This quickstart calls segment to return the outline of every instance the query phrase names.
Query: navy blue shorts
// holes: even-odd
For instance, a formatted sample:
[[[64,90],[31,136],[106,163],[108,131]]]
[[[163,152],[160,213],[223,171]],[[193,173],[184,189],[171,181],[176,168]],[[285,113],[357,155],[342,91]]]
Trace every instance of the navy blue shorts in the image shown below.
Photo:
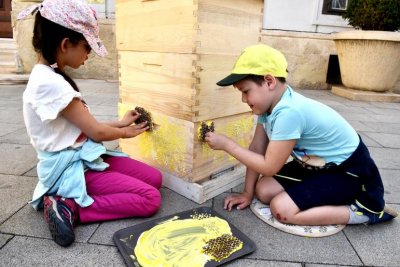
[[[310,170],[306,169],[299,163],[295,161],[291,161],[285,165],[274,177],[284,188],[288,194],[296,204],[300,210],[306,210],[313,207],[329,205],[348,205],[354,202],[358,193],[362,186],[361,178],[350,175],[345,172],[330,169],[324,170]]]
[[[313,207],[329,205],[348,205],[354,203],[356,199],[363,205],[373,210],[379,211],[383,209],[384,203],[383,195],[384,190],[381,178],[378,170],[374,162],[370,156],[368,149],[360,138],[360,142],[357,148],[350,157],[341,164],[330,168],[317,170],[309,170],[296,161],[292,161],[286,164],[274,177],[284,188],[288,194],[296,204],[300,210],[306,210]]]

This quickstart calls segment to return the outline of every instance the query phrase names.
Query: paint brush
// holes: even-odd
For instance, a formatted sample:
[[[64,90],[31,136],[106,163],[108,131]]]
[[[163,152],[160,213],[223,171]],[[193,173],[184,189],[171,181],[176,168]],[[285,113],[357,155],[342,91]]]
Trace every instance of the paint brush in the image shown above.
[[[208,121],[206,122],[201,122],[198,128],[198,139],[203,142],[205,141],[205,135],[209,132],[214,132],[214,122],[212,121]]]
[[[153,123],[152,117],[150,112],[145,109],[141,107],[136,106],[134,110],[140,114],[140,116],[135,122],[135,124],[138,124],[147,121],[149,128],[147,131],[152,131],[156,128],[156,124]],[[158,128],[158,125],[157,126]]]

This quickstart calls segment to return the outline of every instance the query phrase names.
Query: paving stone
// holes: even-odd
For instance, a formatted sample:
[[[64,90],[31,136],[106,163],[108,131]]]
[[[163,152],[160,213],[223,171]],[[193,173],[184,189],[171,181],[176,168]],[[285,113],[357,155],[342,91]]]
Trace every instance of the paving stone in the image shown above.
[[[34,237],[44,238],[52,240],[48,226],[43,217],[43,211],[35,211],[30,204],[26,204],[22,209],[15,214],[0,226],[0,231],[4,233],[27,236]],[[99,225],[95,223],[94,224],[78,225],[75,229],[75,242],[87,242]]]
[[[347,265],[333,265],[317,264],[310,264],[306,263],[304,267],[353,267],[355,266]]]
[[[122,257],[120,257],[116,248],[108,246],[85,244],[75,242],[70,247],[66,248],[59,246],[51,240],[16,236],[4,247],[0,251],[1,266],[67,266],[71,267],[92,266],[125,266]]]
[[[0,206],[0,224],[5,221],[24,206],[31,198],[34,186],[36,185],[36,179],[31,177],[25,177],[9,175],[4,175],[0,174],[0,203],[3,203]]]
[[[398,112],[396,112],[391,115],[383,115],[379,114],[375,115],[376,114],[370,114],[370,120],[362,120],[365,121],[372,121],[388,123],[400,123],[400,117],[398,114]]]
[[[6,142],[2,140],[2,137],[11,133],[16,132],[16,131],[21,129],[25,129],[25,126],[24,126],[20,124],[2,123],[0,123],[0,142],[2,143]]]
[[[399,267],[400,255],[398,248],[400,248],[400,241],[397,234],[400,232],[400,218],[397,218],[389,222],[366,226],[367,225],[351,226],[347,226],[344,230],[346,236],[361,259],[366,266],[382,266]],[[393,205],[393,207],[400,211],[400,205]]]
[[[214,209],[245,234],[257,244],[257,250],[245,258],[249,259],[296,262],[304,262],[349,265],[360,265],[361,263],[356,253],[342,232],[332,236],[321,238],[309,238],[297,236],[285,233],[268,225],[256,217],[249,208],[239,211],[235,210],[231,212],[222,209],[222,202],[226,194],[215,197]]]
[[[400,149],[379,148],[375,147],[370,147],[369,150],[371,155],[379,169],[395,169],[400,170],[400,162],[399,157]]]
[[[19,126],[16,130],[12,132],[7,134],[0,137],[0,141],[1,143],[18,144],[27,145],[31,145],[29,136],[28,135],[25,126],[22,126],[16,125]]]
[[[369,115],[371,114],[355,113],[356,114],[350,113],[346,113],[342,112],[344,113],[339,113],[348,121],[353,121],[370,122],[375,122],[380,121],[374,116]],[[377,114],[376,116],[378,116]]]
[[[121,229],[136,225],[152,219],[159,218],[173,214],[196,208],[205,206],[210,208],[212,204],[212,200],[207,201],[202,204],[198,204],[178,194],[167,188],[161,188],[162,200],[162,205],[159,211],[153,217],[149,218],[136,218],[107,222],[103,222],[93,235],[89,241],[91,243],[105,244],[112,245],[114,244],[112,240],[114,233]]]
[[[12,123],[20,125],[24,125],[24,122],[22,112],[22,102],[21,105],[19,108],[13,109],[0,109],[0,123]]]
[[[363,129],[363,131],[367,132],[384,133],[392,134],[396,134],[400,133],[400,123],[376,122],[360,122],[363,124],[367,126],[368,127],[367,129]]]
[[[117,115],[118,113],[117,101],[111,106],[112,105],[101,105],[91,106],[90,109],[91,114],[97,117],[98,116],[102,116]]]
[[[376,142],[380,144],[380,146],[382,146],[386,148],[400,148],[400,133],[396,134],[386,133],[376,133],[368,132],[363,134],[365,135],[372,139]]]
[[[380,115],[391,116],[398,113],[399,111],[399,110],[395,108],[391,108],[384,105],[379,107],[376,106],[376,105],[372,105],[374,106],[364,108],[367,113]],[[398,105],[400,106],[399,103]]]
[[[400,171],[398,170],[380,169],[380,173],[383,181],[385,192],[385,196],[386,203],[393,203],[400,204],[400,190],[399,175]]]
[[[12,237],[13,239],[13,235],[3,234],[0,233],[0,250]]]
[[[236,267],[302,267],[302,263],[295,263],[276,261],[266,261],[262,260],[244,259],[239,259],[228,263],[223,266]]]
[[[37,156],[35,151],[31,145],[10,144],[6,143],[0,143],[0,152],[1,150],[3,155],[2,158],[2,164],[0,164],[0,174],[20,175],[32,169],[37,163]]]
[[[364,143],[367,147],[382,147],[382,145],[374,140],[375,139],[370,138],[367,134],[361,131],[357,133],[361,136],[361,137]]]
[[[372,131],[372,129],[363,123],[363,122],[351,120],[352,121],[348,121],[353,128],[357,131],[359,132],[361,131],[363,132]]]

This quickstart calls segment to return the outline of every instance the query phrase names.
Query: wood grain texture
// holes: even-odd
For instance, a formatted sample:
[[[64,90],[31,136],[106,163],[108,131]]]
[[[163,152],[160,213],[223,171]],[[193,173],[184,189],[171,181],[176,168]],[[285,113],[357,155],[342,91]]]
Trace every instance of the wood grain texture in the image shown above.
[[[259,42],[259,35],[262,25],[262,14],[263,0],[237,0],[233,2],[228,0],[166,0],[150,1],[116,0],[116,44],[118,50],[171,52],[178,53],[223,54],[237,55],[246,46]]]

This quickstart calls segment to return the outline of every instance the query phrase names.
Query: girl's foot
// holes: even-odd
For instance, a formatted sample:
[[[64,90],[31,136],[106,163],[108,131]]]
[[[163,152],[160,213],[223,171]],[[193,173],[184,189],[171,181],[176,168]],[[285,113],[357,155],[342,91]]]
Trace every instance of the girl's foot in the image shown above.
[[[49,226],[49,228],[52,237],[57,244],[64,247],[69,246],[73,242],[75,237],[73,229],[74,224],[76,216],[74,210],[76,210],[76,205],[74,201],[69,199],[64,199],[58,196],[44,196],[44,217]]]

